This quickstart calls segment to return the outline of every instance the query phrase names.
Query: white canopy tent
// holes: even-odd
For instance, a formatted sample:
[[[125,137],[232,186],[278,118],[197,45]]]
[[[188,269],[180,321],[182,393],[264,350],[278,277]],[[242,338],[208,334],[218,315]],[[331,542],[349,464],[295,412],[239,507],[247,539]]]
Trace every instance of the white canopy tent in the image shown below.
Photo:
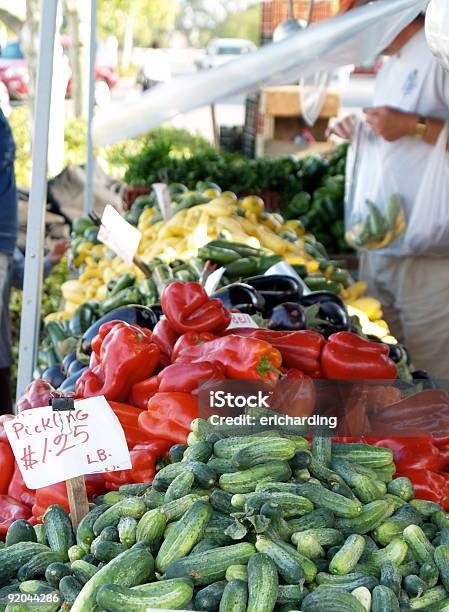
[[[335,69],[341,66],[369,60],[386,47],[396,34],[424,8],[427,0],[377,0],[368,5],[314,25],[283,41],[270,45],[218,68],[191,75],[180,77],[145,94],[137,101],[111,107],[110,111],[94,119],[92,132],[93,102],[93,66],[95,59],[95,29],[94,18],[91,28],[91,71],[89,123],[88,130],[97,145],[108,145],[121,140],[137,136],[164,123],[179,114],[209,104],[238,93],[251,91],[269,84],[295,82],[318,71]],[[17,396],[21,395],[32,378],[39,338],[41,286],[42,280],[48,139],[48,125],[56,15],[58,0],[41,0],[41,26],[35,115],[39,120],[34,127],[32,182],[29,204],[24,291],[21,326]],[[88,138],[88,177],[93,174],[92,139]],[[86,197],[86,210],[90,210],[92,197],[88,190]],[[97,0],[90,0],[94,17]],[[87,180],[87,190],[91,189],[91,181]]]

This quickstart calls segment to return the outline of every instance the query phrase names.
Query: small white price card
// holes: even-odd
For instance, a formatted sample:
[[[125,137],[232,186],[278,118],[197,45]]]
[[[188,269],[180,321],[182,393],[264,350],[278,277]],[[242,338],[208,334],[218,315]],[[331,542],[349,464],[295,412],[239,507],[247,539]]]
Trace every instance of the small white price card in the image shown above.
[[[164,220],[168,220],[170,218],[172,213],[171,198],[170,192],[167,183],[154,183],[152,186],[157,198],[158,204],[162,214]]]
[[[237,313],[231,312],[231,322],[228,327],[227,330],[239,328],[257,328],[259,327],[250,315],[246,313]]]
[[[125,220],[117,210],[112,205],[107,205],[104,210],[101,221],[101,226],[98,233],[98,239],[128,263],[132,263],[138,249],[141,238],[141,232]]]
[[[31,489],[41,488],[79,476],[96,473],[129,469],[132,467],[124,432],[117,417],[104,397],[97,397],[75,402],[75,410],[56,412],[50,406],[23,411],[12,420],[5,423],[5,430],[18,465],[27,487]]]

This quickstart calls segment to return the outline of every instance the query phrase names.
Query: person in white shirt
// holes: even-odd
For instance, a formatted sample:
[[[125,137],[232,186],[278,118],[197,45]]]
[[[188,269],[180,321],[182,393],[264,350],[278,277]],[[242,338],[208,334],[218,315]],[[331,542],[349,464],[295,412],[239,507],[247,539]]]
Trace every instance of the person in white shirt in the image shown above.
[[[383,156],[393,177],[409,218],[430,155],[449,119],[449,76],[431,53],[426,41],[424,28],[425,16],[421,13],[414,21],[404,28],[384,52],[387,58],[377,77],[373,107],[364,110],[367,124],[382,140]],[[449,242],[446,255],[436,256],[393,254],[386,251],[360,251],[360,278],[368,283],[369,292],[382,302],[385,316],[397,338],[408,348],[415,368],[429,371],[435,378],[445,379],[449,373]],[[341,138],[352,140],[357,119],[351,116],[334,125],[331,131]],[[449,224],[449,219],[441,219],[441,223]]]

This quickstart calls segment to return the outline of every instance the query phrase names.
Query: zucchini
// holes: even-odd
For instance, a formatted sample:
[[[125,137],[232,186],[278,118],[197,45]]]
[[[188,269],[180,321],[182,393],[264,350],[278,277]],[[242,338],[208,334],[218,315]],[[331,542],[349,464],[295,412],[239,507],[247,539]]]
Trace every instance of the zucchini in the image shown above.
[[[61,562],[55,562],[48,565],[45,571],[45,578],[48,583],[53,587],[57,588],[61,579],[65,576],[72,574],[70,567],[66,564]]]
[[[20,519],[13,522],[8,529],[5,540],[5,544],[7,547],[21,542],[37,542],[36,532],[33,527],[29,522],[22,519]]]
[[[332,609],[332,612],[365,612],[365,609],[358,599],[351,594],[341,589],[329,588],[320,588],[307,595],[302,602],[301,607],[302,612],[328,612]]]
[[[215,582],[199,590],[196,594],[193,601],[194,609],[200,611],[215,612],[218,608],[225,588],[227,583],[224,579],[223,581]]]
[[[393,461],[393,454],[391,449],[387,448],[371,446],[367,444],[359,443],[336,443],[332,445],[332,457],[346,459],[362,466],[373,468],[381,468],[390,465]]]
[[[135,518],[131,517],[122,517],[119,522],[117,527],[120,541],[126,548],[130,548],[132,546],[136,543],[136,534],[138,522]]]
[[[143,499],[135,497],[129,497],[118,502],[103,512],[95,521],[93,525],[93,532],[97,537],[106,527],[113,526],[117,526],[122,517],[131,517],[139,520],[146,512],[146,507]]]
[[[167,521],[166,517],[160,509],[156,508],[157,509],[150,510],[144,514],[138,523],[136,530],[136,542],[146,542],[154,553],[158,550],[166,527]]]
[[[388,493],[395,495],[403,499],[407,502],[413,499],[415,494],[414,488],[412,483],[409,478],[403,477],[399,477],[388,483],[387,488]]]
[[[226,571],[225,577],[227,581],[236,580],[242,580],[247,582],[248,578],[248,571],[246,565],[230,565]]]
[[[247,612],[272,612],[276,603],[278,588],[278,574],[274,563],[271,558],[262,553],[257,553],[252,555],[248,562],[248,599]]]
[[[182,472],[172,481],[168,487],[164,497],[164,502],[168,502],[179,499],[190,493],[194,482],[194,475],[190,470],[186,469]]]
[[[400,611],[398,599],[393,591],[386,586],[382,585],[374,587],[372,594],[372,612],[398,612]]]
[[[170,563],[177,559],[187,556],[191,550],[201,537],[204,530],[212,515],[212,508],[207,502],[201,501],[196,501],[184,515],[177,524],[175,529],[163,542],[160,548],[155,561],[156,569],[161,573],[165,571]]]
[[[319,485],[309,482],[300,485],[299,488],[300,495],[305,497],[311,501],[317,506],[331,510],[337,517],[352,518],[359,516],[362,512],[362,503],[346,498],[341,495],[332,492]]]
[[[63,600],[68,604],[72,605],[81,591],[83,586],[75,577],[71,576],[66,576],[61,579],[59,586],[59,591]]]
[[[166,569],[165,578],[191,577],[195,585],[206,585],[224,579],[227,567],[231,564],[245,564],[255,552],[254,546],[249,541],[232,545],[209,550],[204,552],[192,554],[186,557],[173,561]]]
[[[124,587],[131,587],[143,583],[147,580],[151,580],[154,569],[154,563],[152,555],[144,549],[129,549],[122,553],[100,569],[96,573],[84,586],[74,603],[72,608],[72,612],[87,612],[95,609],[97,592],[103,585],[120,585]]]
[[[147,584],[143,584],[130,588],[116,584],[108,584],[101,587],[98,591],[96,599],[97,603],[100,608],[109,612],[146,612],[149,608],[183,609],[189,604],[193,596],[193,588],[192,584],[189,580],[181,579],[173,579]]]
[[[247,583],[240,580],[232,580],[226,584],[219,606],[219,612],[246,612],[247,607],[248,595]]]
[[[354,534],[349,536],[341,548],[333,557],[329,565],[329,571],[334,574],[348,574],[354,569],[363,553],[365,548],[365,539],[360,535]]]
[[[51,563],[64,561],[66,557],[63,553],[50,550],[42,552],[34,556],[21,566],[17,573],[17,578],[21,581],[31,580],[44,577],[46,569]]]
[[[79,560],[72,562],[70,567],[71,571],[78,581],[83,585],[87,583],[95,574],[98,570],[96,566],[83,560]]]
[[[238,449],[232,456],[232,461],[236,469],[241,470],[252,468],[258,465],[266,463],[268,457],[272,460],[280,460],[287,461],[293,458],[296,450],[296,446],[294,442],[285,438],[274,438],[270,440],[262,439],[254,441],[250,444]]]
[[[287,481],[291,476],[291,470],[287,462],[283,461],[271,461],[246,470],[221,475],[219,481],[219,487],[230,493],[246,493],[254,491],[258,482],[274,480],[281,481]]]
[[[296,557],[280,546],[276,543],[263,536],[258,536],[256,543],[256,550],[269,556],[275,564],[279,574],[287,584],[303,584],[305,580],[305,573],[303,568]]]
[[[62,554],[67,560],[68,556],[68,551],[71,546],[75,544],[75,539],[71,521],[65,509],[58,505],[50,505],[45,513],[43,519],[46,537],[49,547],[54,551]]]

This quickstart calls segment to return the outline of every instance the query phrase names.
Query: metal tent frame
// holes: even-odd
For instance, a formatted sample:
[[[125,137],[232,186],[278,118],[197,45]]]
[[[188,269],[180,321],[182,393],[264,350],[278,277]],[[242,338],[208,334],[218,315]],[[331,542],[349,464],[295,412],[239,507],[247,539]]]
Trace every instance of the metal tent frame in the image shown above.
[[[350,63],[351,38],[361,35],[362,41],[356,44],[357,61],[366,45],[364,39],[367,32],[373,37],[371,28],[384,38],[392,37],[424,8],[426,0],[380,0],[329,20],[313,25],[281,42],[267,46],[221,67],[186,77],[180,77],[145,94],[135,103],[127,103],[93,120],[95,44],[95,20],[96,0],[90,0],[91,6],[89,109],[88,124],[88,157],[85,211],[92,211],[93,144],[106,145],[142,134],[181,113],[210,104],[234,94],[254,89],[272,82],[275,73],[275,82],[286,82],[313,73],[322,62],[330,69]],[[28,226],[32,231],[27,232],[24,292],[20,338],[19,365],[17,393],[18,398],[32,379],[39,336],[43,256],[49,113],[56,17],[58,0],[41,0],[41,27],[35,116],[40,118],[34,127],[32,182],[28,214]],[[379,23],[388,24],[396,16],[395,25],[375,30]]]
[[[38,347],[40,326],[40,304],[42,289],[43,267],[43,251],[45,240],[45,221],[47,186],[47,162],[54,48],[58,4],[59,0],[41,0],[41,15],[39,41],[39,54],[37,74],[37,81],[34,116],[39,117],[39,121],[35,121],[33,128],[32,177],[28,208],[24,283],[19,352],[19,363],[17,385],[17,399],[21,396],[32,379]],[[94,163],[92,129],[95,95],[96,21],[96,0],[89,0],[91,21],[89,46],[90,58],[88,115],[87,122],[87,174],[84,207],[86,213],[93,211],[93,185]]]

